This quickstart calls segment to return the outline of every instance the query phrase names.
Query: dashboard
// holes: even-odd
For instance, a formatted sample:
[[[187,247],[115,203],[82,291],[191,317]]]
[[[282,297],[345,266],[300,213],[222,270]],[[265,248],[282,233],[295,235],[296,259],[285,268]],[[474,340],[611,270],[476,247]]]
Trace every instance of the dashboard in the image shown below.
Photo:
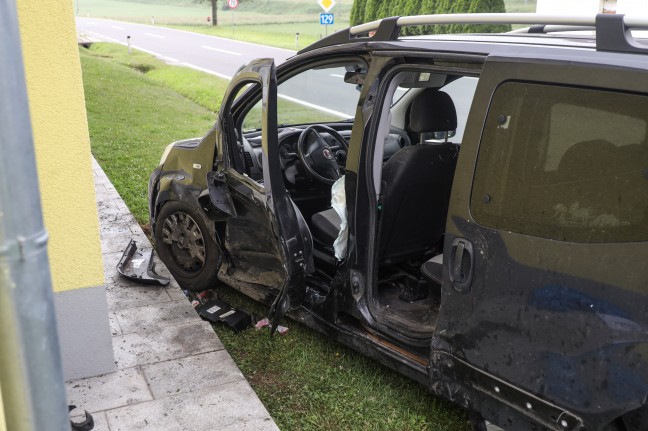
[[[290,188],[304,181],[311,182],[305,175],[300,165],[297,149],[297,143],[301,134],[308,125],[301,127],[285,127],[280,129],[278,134],[280,159],[286,185]],[[261,130],[243,134],[243,151],[249,176],[257,182],[263,182],[262,145]],[[410,144],[410,139],[404,130],[393,128],[385,141],[384,154],[385,161],[401,148]],[[351,138],[351,124],[345,124],[343,128],[336,125],[335,129],[346,141],[348,146]],[[343,167],[346,162],[346,151],[340,150],[335,153],[335,157],[339,165]],[[323,132],[319,134],[332,146],[336,145],[335,137]]]

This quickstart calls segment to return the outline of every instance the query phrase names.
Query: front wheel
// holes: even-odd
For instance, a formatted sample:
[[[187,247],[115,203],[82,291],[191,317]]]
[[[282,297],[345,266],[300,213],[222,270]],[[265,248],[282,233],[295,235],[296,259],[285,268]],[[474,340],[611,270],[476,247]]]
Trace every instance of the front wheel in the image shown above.
[[[192,291],[200,291],[213,288],[217,278],[220,251],[218,246],[209,234],[209,230],[204,218],[199,211],[185,203],[174,201],[164,205],[159,213],[154,234],[156,249],[160,257],[182,288]]]

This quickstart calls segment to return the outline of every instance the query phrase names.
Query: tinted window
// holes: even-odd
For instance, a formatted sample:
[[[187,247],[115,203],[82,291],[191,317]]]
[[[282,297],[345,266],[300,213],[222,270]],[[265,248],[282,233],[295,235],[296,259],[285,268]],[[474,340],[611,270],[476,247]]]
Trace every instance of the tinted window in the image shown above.
[[[557,240],[579,242],[619,242],[648,240],[648,96],[588,89],[510,82],[500,86],[493,97],[482,138],[471,200],[471,210],[476,221],[490,227]]]

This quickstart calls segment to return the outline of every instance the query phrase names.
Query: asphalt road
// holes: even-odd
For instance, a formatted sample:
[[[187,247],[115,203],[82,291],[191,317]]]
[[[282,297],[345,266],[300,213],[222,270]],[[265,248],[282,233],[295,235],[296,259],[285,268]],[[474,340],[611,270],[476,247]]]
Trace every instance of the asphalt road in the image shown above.
[[[102,19],[76,17],[77,33],[97,40],[127,45],[129,36],[132,47],[152,54],[170,64],[185,66],[206,72],[230,80],[242,65],[256,58],[273,58],[277,66],[296,53],[295,51],[184,31],[148,25]],[[359,94],[353,85],[341,83],[345,71],[343,67],[335,69],[316,70],[292,79],[291,83],[279,88],[279,96],[311,108],[343,118],[352,118]]]
[[[184,31],[148,25],[109,20],[76,17],[77,33],[102,41],[127,44],[127,36],[130,36],[131,47],[153,54],[171,64],[176,64],[190,67],[230,79],[242,65],[254,59],[270,57],[274,58],[277,65],[294,55],[296,51],[271,47]]]

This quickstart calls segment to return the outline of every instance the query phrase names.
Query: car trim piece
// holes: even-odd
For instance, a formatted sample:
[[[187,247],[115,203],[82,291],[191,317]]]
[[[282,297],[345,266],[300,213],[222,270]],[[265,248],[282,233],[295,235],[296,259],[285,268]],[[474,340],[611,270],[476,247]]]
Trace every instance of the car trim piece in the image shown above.
[[[432,361],[431,368],[437,372],[442,373],[454,381],[462,381],[475,390],[512,408],[542,424],[550,429],[559,429],[567,431],[574,431],[582,429],[583,422],[581,418],[566,410],[512,385],[507,382],[471,365],[467,362],[446,352],[436,351],[432,353]]]

